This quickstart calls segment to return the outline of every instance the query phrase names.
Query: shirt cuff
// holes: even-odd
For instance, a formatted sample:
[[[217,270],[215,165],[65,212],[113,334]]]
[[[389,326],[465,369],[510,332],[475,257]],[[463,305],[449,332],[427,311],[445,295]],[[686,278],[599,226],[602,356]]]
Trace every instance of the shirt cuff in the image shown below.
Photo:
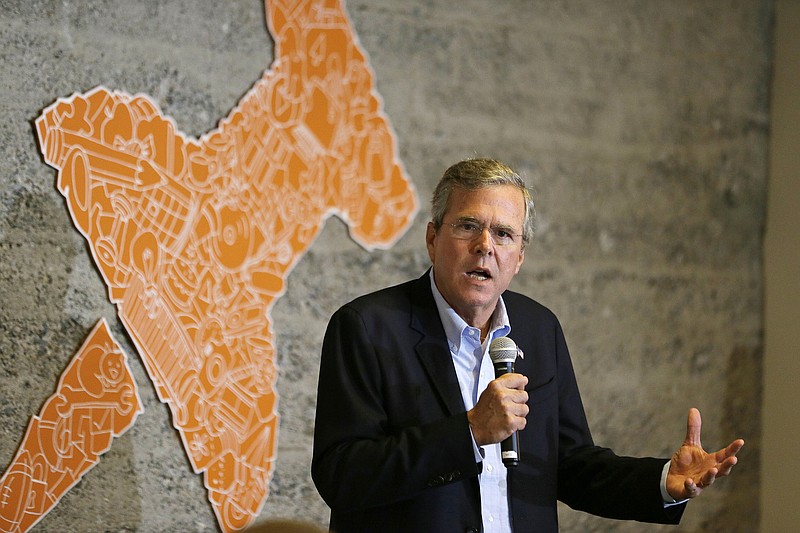
[[[475,456],[476,463],[479,463],[483,461],[485,452],[483,450],[480,446],[478,446],[473,435],[471,425],[469,428],[471,439],[472,439],[473,449]]]

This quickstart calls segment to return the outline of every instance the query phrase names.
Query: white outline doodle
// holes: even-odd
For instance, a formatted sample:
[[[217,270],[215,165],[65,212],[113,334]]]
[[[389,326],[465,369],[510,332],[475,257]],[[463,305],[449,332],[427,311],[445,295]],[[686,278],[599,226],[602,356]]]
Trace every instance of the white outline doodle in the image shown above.
[[[79,482],[83,475],[96,465],[101,455],[110,449],[113,437],[118,437],[128,430],[143,410],[134,379],[127,362],[128,358],[111,335],[105,320],[101,318],[61,375],[54,394],[45,402],[38,416],[33,416],[15,457],[0,479],[0,530],[4,533],[21,533],[27,531],[42,519],[67,491]]]
[[[161,401],[167,403],[195,473],[201,473],[220,526],[227,532],[244,528],[258,515],[266,499],[274,463],[278,420],[273,338],[269,309],[284,291],[285,277],[311,244],[329,215],[336,214],[348,223],[351,236],[365,248],[388,247],[406,231],[418,209],[415,190],[396,155],[396,140],[375,88],[374,76],[342,4],[337,0],[267,1],[267,25],[275,40],[275,62],[217,128],[197,139],[186,137],[149,97],[99,88],[56,101],[35,122],[44,160],[58,170],[58,188],[65,197],[72,220],[87,240],[121,320],[133,340]]]

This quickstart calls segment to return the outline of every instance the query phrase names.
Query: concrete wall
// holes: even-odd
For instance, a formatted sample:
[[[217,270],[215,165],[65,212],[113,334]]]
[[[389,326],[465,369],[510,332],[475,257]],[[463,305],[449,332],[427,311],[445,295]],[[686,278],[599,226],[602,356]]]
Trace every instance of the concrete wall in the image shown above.
[[[377,76],[377,85],[398,136],[401,157],[424,203],[446,165],[475,154],[501,158],[527,175],[538,200],[538,236],[513,287],[536,298],[559,314],[569,341],[595,440],[625,455],[668,455],[683,440],[686,409],[696,405],[704,415],[703,442],[713,450],[740,436],[748,440],[737,473],[691,504],[680,528],[648,527],[648,531],[754,531],[758,526],[762,379],[762,251],[766,193],[772,9],[771,1],[612,1],[352,0],[346,5]],[[118,339],[126,339],[83,240],[70,222],[52,170],[41,161],[31,121],[58,97],[98,85],[151,95],[184,132],[197,136],[213,127],[270,64],[272,50],[259,1],[5,1],[0,2],[0,139],[0,302],[0,465],[11,461],[30,418],[53,391],[57,378],[98,318],[107,317]],[[279,363],[282,422],[277,470],[261,517],[304,517],[325,525],[328,511],[310,481],[309,466],[318,352],[327,319],[337,307],[358,294],[419,275],[428,266],[423,240],[426,211],[391,251],[367,253],[349,239],[344,224],[333,218],[289,279],[287,291],[273,309]],[[39,531],[213,531],[217,528],[199,476],[192,474],[165,405],[160,404],[131,345],[126,344],[146,409],[134,426],[38,526]],[[642,526],[599,519],[562,509],[563,531],[642,531]]]

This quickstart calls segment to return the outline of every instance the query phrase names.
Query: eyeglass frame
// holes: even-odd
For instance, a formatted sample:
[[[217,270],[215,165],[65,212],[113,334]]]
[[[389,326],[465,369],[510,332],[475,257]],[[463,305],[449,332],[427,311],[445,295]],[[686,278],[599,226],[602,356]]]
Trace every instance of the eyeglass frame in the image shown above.
[[[443,222],[443,225],[447,225],[451,227],[451,233],[454,238],[461,240],[466,240],[470,241],[475,239],[480,235],[482,235],[484,230],[488,230],[492,241],[497,246],[508,246],[516,244],[516,239],[520,237],[520,242],[524,244],[524,234],[520,233],[513,233],[513,228],[506,226],[489,226],[481,225],[477,220],[464,219],[454,223]],[[497,235],[498,231],[506,232],[511,242],[498,242],[497,239],[502,238]],[[467,232],[467,234],[457,235],[460,225],[462,230]]]

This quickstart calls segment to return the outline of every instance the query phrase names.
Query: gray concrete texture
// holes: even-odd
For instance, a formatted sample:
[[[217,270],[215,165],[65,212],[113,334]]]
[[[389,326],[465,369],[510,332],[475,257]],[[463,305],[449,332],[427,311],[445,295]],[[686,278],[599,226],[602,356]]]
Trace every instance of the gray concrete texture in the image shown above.
[[[327,525],[328,511],[311,482],[309,471],[319,350],[327,319],[339,305],[364,292],[417,276],[429,265],[423,242],[429,195],[446,165],[472,155],[497,157],[522,171],[534,191],[538,207],[538,232],[513,287],[541,301],[560,316],[569,342],[595,440],[625,455],[669,455],[683,440],[687,408],[697,406],[704,415],[703,443],[714,450],[740,436],[748,440],[736,473],[690,504],[680,528],[654,527],[611,521],[560,508],[562,531],[755,531],[758,527],[760,414],[762,379],[762,240],[764,227],[772,5],[770,1],[699,0],[497,0],[350,0],[346,6],[377,77],[377,86],[398,137],[400,156],[418,191],[423,207],[410,231],[389,251],[366,252],[350,239],[343,223],[333,217],[288,279],[287,291],[271,311],[277,343],[281,421],[277,466],[261,518],[296,517]],[[0,5],[0,159],[0,465],[9,464],[31,419],[51,393],[63,369],[99,318],[106,317],[128,353],[146,410],[135,424],[36,527],[36,531],[214,531],[218,529],[200,476],[193,474],[166,406],[159,402],[141,362],[123,330],[82,237],[73,226],[55,184],[56,172],[40,158],[32,122],[55,99],[99,85],[151,96],[184,132],[197,137],[215,126],[269,66],[273,51],[260,1],[1,0]]]

